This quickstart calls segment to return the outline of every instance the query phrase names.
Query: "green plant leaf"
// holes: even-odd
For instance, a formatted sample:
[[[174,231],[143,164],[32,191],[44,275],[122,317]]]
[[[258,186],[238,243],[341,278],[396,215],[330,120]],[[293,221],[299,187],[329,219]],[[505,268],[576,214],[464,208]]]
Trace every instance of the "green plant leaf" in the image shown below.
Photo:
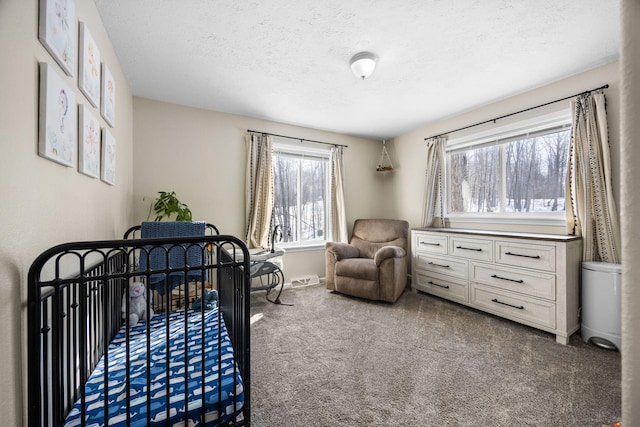
[[[176,221],[192,221],[192,213],[186,204],[180,202],[175,193],[176,192],[168,192],[160,191],[158,197],[153,205],[153,210],[156,216],[154,220],[159,221],[166,217],[170,218],[172,214],[176,214]]]

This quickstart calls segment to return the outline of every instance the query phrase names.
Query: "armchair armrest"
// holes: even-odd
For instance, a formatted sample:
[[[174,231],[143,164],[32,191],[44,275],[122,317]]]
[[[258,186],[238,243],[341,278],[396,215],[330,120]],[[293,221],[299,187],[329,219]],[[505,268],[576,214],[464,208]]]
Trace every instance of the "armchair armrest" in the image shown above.
[[[346,258],[355,258],[359,257],[359,250],[355,247],[349,244],[341,242],[326,242],[326,250],[335,256],[336,261]]]
[[[374,260],[375,264],[379,267],[382,262],[386,259],[391,258],[400,258],[406,256],[406,252],[403,248],[396,246],[384,246],[376,252],[374,256]]]

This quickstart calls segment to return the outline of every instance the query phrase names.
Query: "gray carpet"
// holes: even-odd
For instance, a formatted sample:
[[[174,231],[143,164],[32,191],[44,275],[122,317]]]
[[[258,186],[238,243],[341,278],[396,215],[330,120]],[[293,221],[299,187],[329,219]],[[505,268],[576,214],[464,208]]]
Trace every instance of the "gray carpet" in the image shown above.
[[[336,426],[598,426],[619,421],[621,416],[620,354],[583,343],[578,333],[573,336],[568,347],[557,344],[553,335],[421,293],[405,292],[395,304],[366,301],[331,292],[320,286],[284,290],[280,300],[293,306],[277,305],[266,302],[264,292],[251,295],[252,315],[261,318],[253,323],[251,332],[252,384],[252,425],[269,427]]]

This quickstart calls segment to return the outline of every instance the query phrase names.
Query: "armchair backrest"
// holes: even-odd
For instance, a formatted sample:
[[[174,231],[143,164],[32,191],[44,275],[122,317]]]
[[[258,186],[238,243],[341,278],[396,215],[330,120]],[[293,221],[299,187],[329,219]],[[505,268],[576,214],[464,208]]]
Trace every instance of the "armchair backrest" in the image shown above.
[[[354,223],[353,231],[350,243],[358,249],[361,257],[373,258],[375,253],[383,246],[398,246],[406,250],[408,246],[408,222],[403,220],[383,219],[357,219]]]

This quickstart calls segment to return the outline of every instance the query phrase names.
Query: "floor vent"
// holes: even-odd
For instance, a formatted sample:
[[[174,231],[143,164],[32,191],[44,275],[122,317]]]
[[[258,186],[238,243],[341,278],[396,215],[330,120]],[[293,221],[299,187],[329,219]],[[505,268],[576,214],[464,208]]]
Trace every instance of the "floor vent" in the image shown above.
[[[314,275],[310,275],[291,279],[291,287],[293,288],[305,286],[316,285],[320,283],[320,280],[318,275],[316,274],[312,274]]]

